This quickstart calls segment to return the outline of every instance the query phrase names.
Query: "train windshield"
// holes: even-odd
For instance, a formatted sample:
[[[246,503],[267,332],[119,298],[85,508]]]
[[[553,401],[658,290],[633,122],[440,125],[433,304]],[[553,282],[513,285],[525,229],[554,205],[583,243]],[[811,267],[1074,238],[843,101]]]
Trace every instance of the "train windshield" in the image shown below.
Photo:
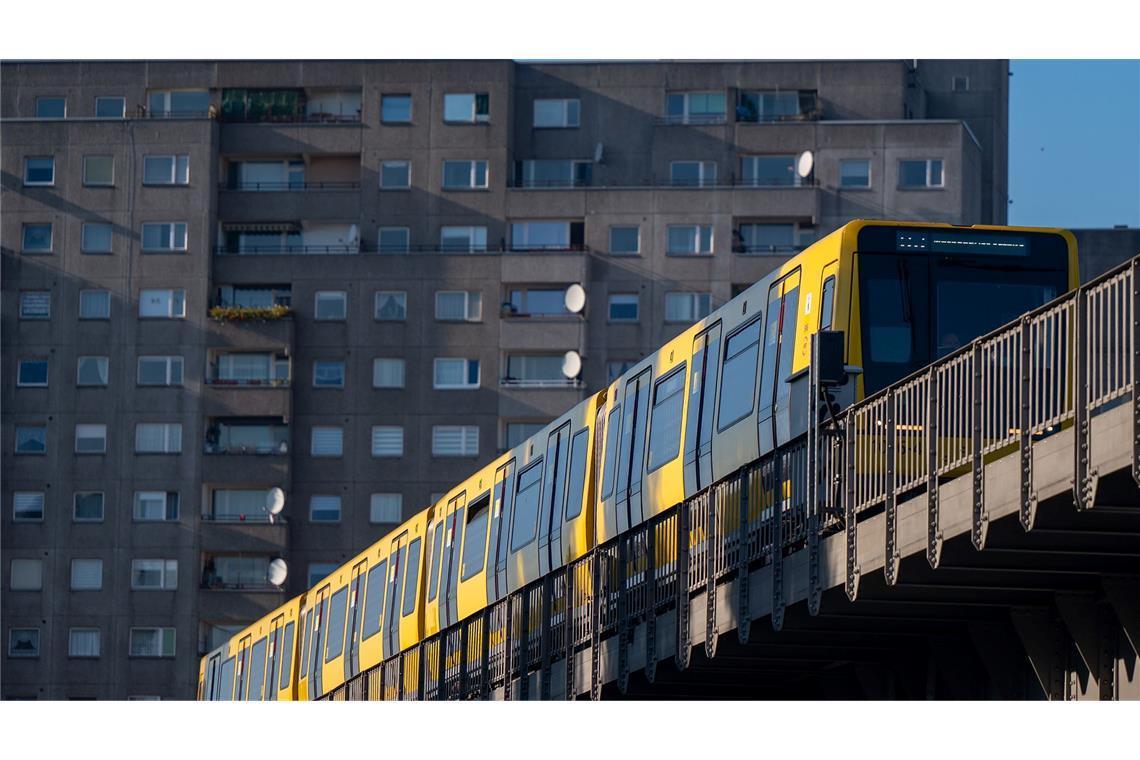
[[[1068,248],[1058,234],[1034,234],[1019,236],[993,235],[991,240],[976,231],[941,233],[938,240],[931,234],[905,236],[891,227],[879,227],[862,231],[858,256],[864,380],[865,393],[869,395],[968,344],[972,340],[1063,294],[1068,288]]]

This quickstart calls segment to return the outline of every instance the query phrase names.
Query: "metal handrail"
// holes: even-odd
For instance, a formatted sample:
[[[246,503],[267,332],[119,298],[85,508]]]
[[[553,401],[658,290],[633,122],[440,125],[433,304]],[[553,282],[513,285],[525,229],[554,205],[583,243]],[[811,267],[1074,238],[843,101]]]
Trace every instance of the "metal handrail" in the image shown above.
[[[337,190],[359,190],[362,184],[357,181],[305,181],[301,182],[283,181],[259,182],[221,182],[217,185],[220,190],[261,192],[276,191]]]

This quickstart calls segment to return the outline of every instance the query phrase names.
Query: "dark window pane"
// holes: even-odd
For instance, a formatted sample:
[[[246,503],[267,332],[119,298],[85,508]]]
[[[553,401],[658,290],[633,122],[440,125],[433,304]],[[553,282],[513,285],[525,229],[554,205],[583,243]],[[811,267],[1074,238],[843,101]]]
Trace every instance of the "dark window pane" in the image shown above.
[[[343,650],[345,627],[345,619],[348,591],[347,587],[342,587],[332,595],[327,628],[327,641],[325,662],[330,662],[341,654]]]
[[[516,551],[531,542],[536,534],[542,475],[543,471],[542,460],[540,460],[518,476],[517,495],[515,501],[512,528],[511,550]]]
[[[756,369],[759,347],[761,320],[757,319],[735,334],[726,341],[725,358],[718,416],[720,430],[724,429],[748,415],[753,409],[755,391]]]
[[[402,615],[410,615],[415,608],[416,596],[420,571],[419,565],[420,561],[421,540],[417,537],[410,545],[408,549],[407,570],[404,588]]]

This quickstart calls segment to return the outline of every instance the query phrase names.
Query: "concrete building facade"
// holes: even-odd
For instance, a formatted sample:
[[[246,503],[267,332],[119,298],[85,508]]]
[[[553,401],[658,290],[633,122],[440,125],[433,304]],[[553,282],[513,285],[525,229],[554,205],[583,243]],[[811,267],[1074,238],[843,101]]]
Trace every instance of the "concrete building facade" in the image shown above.
[[[199,654],[370,543],[432,498],[823,234],[854,217],[925,219],[965,224],[1006,222],[1007,63],[1003,61],[918,61],[521,64],[507,61],[4,63],[2,68],[3,393],[3,698],[191,698]],[[266,566],[280,556],[291,570],[282,589],[267,583]],[[583,312],[567,311],[562,294],[575,283],[588,294]],[[569,380],[560,371],[568,350],[582,357],[582,374]],[[286,497],[282,513],[266,519],[275,488]]]

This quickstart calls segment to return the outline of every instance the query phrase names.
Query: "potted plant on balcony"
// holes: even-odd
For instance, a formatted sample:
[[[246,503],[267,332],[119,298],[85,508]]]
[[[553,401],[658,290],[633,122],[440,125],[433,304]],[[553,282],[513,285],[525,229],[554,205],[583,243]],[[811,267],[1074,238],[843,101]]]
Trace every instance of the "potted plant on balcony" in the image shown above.
[[[293,312],[290,307],[275,303],[273,306],[263,307],[221,306],[214,306],[210,308],[209,313],[210,318],[216,321],[272,321],[290,316]]]

